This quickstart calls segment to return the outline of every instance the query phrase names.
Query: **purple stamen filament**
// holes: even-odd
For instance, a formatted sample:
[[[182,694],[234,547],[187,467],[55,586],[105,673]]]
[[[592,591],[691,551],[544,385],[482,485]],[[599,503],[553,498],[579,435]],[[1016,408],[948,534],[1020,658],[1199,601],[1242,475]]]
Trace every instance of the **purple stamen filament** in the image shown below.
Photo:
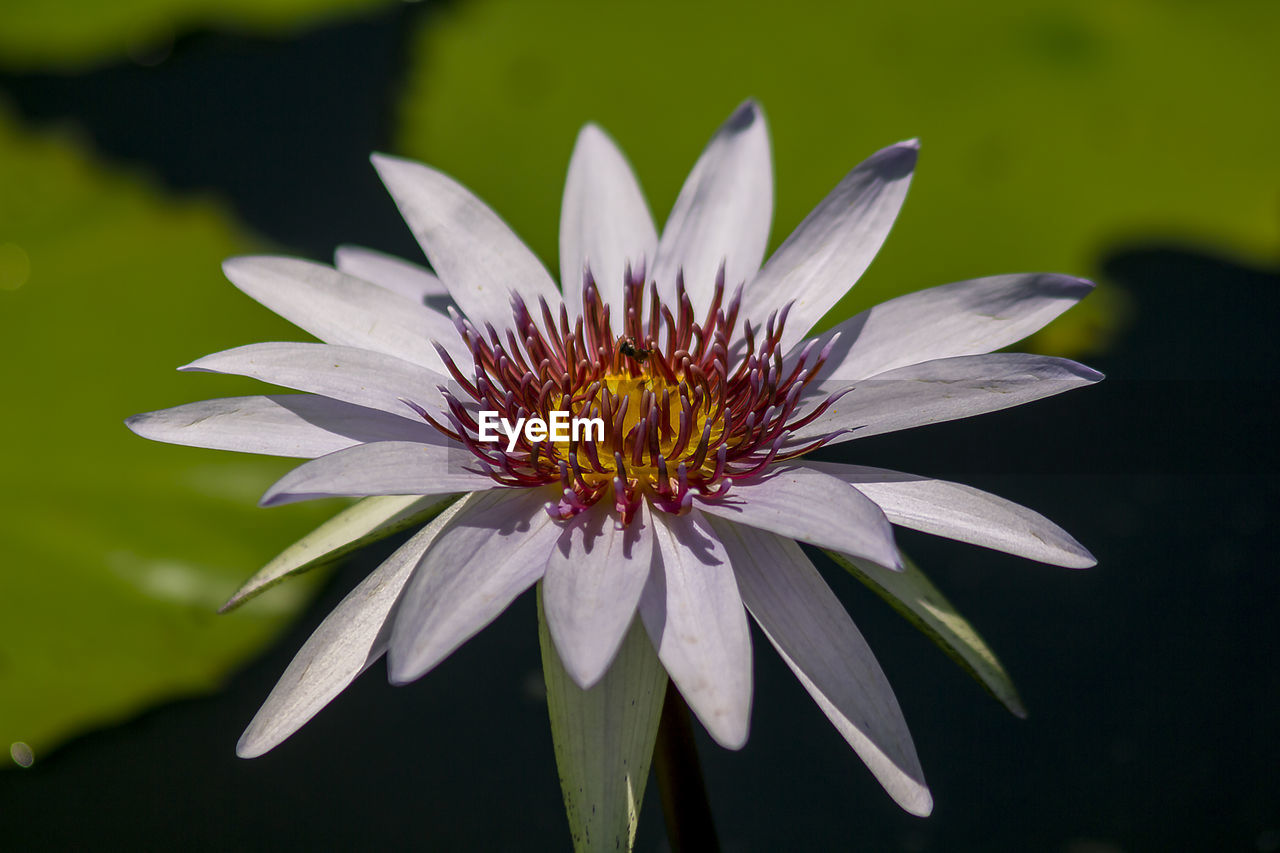
[[[726,306],[723,264],[705,318],[697,323],[682,275],[677,275],[675,313],[659,300],[656,282],[646,288],[644,267],[625,270],[621,336],[612,334],[609,306],[604,304],[589,270],[583,275],[583,317],[572,324],[563,305],[557,316],[544,301],[538,307],[542,325],[519,297],[513,296],[513,326],[503,335],[487,324],[484,333],[455,313],[452,318],[474,362],[469,376],[442,348],[438,350],[463,399],[444,389],[447,424],[413,404],[421,417],[476,456],[484,473],[506,487],[530,487],[558,484],[563,498],[547,507],[553,517],[568,519],[610,494],[624,524],[633,518],[646,494],[653,507],[671,513],[688,512],[694,491],[707,500],[725,496],[733,480],[759,475],[769,464],[803,455],[828,441],[827,435],[797,447],[788,446],[788,435],[831,405],[832,397],[802,416],[797,410],[802,390],[817,376],[830,347],[814,355],[812,344],[785,371],[781,340],[789,305],[767,317],[763,328],[744,322],[741,341],[733,340],[743,291],[740,285]],[[511,422],[532,416],[548,419],[552,410],[566,411],[573,417],[603,419],[604,441],[529,441],[521,435],[514,446],[479,441],[475,410],[492,410]],[[731,365],[732,342],[741,352]]]

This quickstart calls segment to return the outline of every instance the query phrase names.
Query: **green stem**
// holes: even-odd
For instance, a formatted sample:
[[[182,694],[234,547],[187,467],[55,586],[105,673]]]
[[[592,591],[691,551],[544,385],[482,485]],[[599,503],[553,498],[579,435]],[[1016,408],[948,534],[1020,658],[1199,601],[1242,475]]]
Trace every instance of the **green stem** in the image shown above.
[[[672,853],[715,853],[719,847],[696,747],[692,722],[688,706],[673,683],[668,683],[655,748],[653,766],[658,784]]]

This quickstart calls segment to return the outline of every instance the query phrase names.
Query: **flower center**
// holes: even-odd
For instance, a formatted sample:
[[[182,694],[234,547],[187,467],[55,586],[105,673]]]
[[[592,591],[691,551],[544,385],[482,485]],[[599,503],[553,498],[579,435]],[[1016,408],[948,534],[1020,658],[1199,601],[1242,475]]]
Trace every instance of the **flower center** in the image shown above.
[[[583,280],[583,316],[572,323],[563,304],[557,317],[545,302],[540,303],[541,325],[520,298],[513,296],[513,325],[503,334],[488,326],[485,335],[454,311],[450,313],[472,356],[471,370],[465,373],[443,349],[440,353],[461,392],[445,391],[447,425],[414,406],[428,422],[473,453],[484,472],[505,486],[532,487],[559,483],[562,497],[547,508],[554,517],[566,519],[609,496],[626,524],[646,498],[659,510],[681,514],[689,509],[695,492],[707,499],[723,498],[734,480],[754,476],[773,461],[799,456],[826,442],[827,436],[800,447],[788,442],[789,433],[815,419],[831,402],[830,397],[802,418],[796,412],[800,394],[815,376],[830,348],[811,359],[813,344],[789,359],[779,349],[787,308],[769,317],[762,327],[745,322],[736,336],[742,286],[725,305],[723,265],[703,320],[697,323],[681,274],[677,278],[674,311],[659,299],[656,282],[645,287],[644,269],[626,271],[619,336],[614,334],[609,311],[588,271]],[[510,444],[482,440],[480,412],[495,413],[508,425],[539,418],[550,424],[556,412],[588,423],[583,433],[550,433],[540,440],[513,433]]]

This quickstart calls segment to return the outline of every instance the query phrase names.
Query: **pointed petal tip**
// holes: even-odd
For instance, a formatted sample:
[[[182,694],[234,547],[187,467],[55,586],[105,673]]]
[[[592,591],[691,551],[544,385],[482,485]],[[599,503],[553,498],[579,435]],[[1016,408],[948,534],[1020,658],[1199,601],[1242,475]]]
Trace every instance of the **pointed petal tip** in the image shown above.
[[[605,676],[618,652],[621,642],[606,655],[601,654],[602,648],[586,648],[568,643],[562,643],[557,639],[555,631],[551,631],[553,644],[564,670],[578,687],[585,691],[591,689]]]
[[[403,176],[408,170],[416,168],[430,169],[425,165],[409,159],[374,151],[370,156],[370,161],[384,184],[389,187],[391,182]]]
[[[736,132],[740,132],[749,128],[757,122],[763,120],[764,115],[763,108],[755,98],[747,98],[733,112],[725,124],[726,129]]]
[[[1095,556],[1082,546],[1079,546],[1079,552],[1071,555],[1071,559],[1063,561],[1061,565],[1067,568],[1075,570],[1082,570],[1096,567],[1098,562]]]
[[[361,246],[354,244],[344,243],[336,246],[333,255],[333,265],[340,268],[342,265],[342,259],[356,253],[360,253],[368,250]]]
[[[224,615],[233,611],[272,587],[275,584],[269,584],[258,586],[252,586],[252,580],[241,586],[223,605],[215,612],[219,615]]]
[[[750,711],[741,719],[717,719],[714,727],[706,725],[706,721],[702,721],[708,733],[719,746],[732,751],[739,751],[745,746],[749,738],[750,724]]]
[[[1101,372],[1086,365],[1078,363],[1074,363],[1078,369],[1080,377],[1094,383],[1102,381],[1106,376]]]
[[[919,140],[913,139],[894,144],[875,153],[854,170],[862,169],[872,164],[883,180],[898,180],[910,178],[917,163],[919,151]]]
[[[889,535],[895,543],[891,552],[880,553],[879,558],[869,555],[865,557],[880,567],[896,573],[904,573],[906,568],[906,561],[904,556],[896,546],[896,533],[891,523],[885,521],[889,525]]]
[[[586,691],[594,687],[603,677],[607,671],[611,660],[602,666],[596,663],[584,664],[580,663],[576,666],[565,665],[565,670],[572,680],[581,690]],[[562,664],[564,663],[562,655]]]
[[[931,793],[926,785],[920,784],[918,788],[909,791],[894,795],[894,798],[903,809],[914,816],[921,817],[929,817],[933,811],[934,803]]]
[[[234,283],[236,277],[244,274],[248,268],[265,260],[271,259],[273,256],[261,255],[234,255],[223,260],[221,268],[225,276]]]
[[[408,685],[422,677],[430,668],[423,668],[414,661],[406,661],[402,655],[395,654],[395,645],[388,650],[387,661],[387,675],[388,683],[397,687]]]
[[[598,650],[593,650],[575,647],[568,643],[561,644],[557,639],[555,631],[550,631],[556,653],[565,672],[578,687],[584,691],[590,690],[604,677],[617,654],[617,648],[606,657],[599,654]]]
[[[1039,272],[1020,274],[1020,276],[1031,280],[1039,294],[1077,301],[1081,300],[1096,288],[1096,284],[1092,281],[1082,277],[1061,273]]]
[[[254,723],[252,721],[249,726],[241,736],[236,745],[236,756],[243,759],[250,759],[257,758],[263,755],[276,745],[264,740],[256,735]]]
[[[293,495],[277,491],[273,489],[268,490],[258,501],[258,506],[262,508],[268,508],[301,500],[303,496]]]
[[[604,130],[602,126],[592,120],[584,123],[579,132],[577,138],[577,144],[582,144],[588,141],[610,141],[609,134]]]

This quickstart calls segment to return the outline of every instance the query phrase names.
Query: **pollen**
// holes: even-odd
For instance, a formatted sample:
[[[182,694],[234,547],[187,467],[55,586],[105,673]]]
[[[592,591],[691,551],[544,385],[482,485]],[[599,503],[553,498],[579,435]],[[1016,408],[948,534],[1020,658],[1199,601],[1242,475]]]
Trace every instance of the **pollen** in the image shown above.
[[[589,270],[583,275],[583,315],[571,322],[565,305],[556,314],[544,300],[536,317],[523,301],[513,296],[513,323],[502,333],[488,324],[483,332],[453,311],[451,316],[473,359],[465,370],[442,348],[437,348],[458,388],[443,390],[448,409],[443,422],[420,408],[420,416],[473,454],[481,471],[507,487],[559,486],[561,497],[547,506],[554,518],[567,519],[602,500],[611,500],[624,524],[631,521],[644,499],[661,512],[688,512],[695,494],[710,501],[725,497],[735,480],[755,476],[773,462],[802,455],[831,439],[827,436],[799,445],[788,440],[791,432],[818,417],[833,400],[824,398],[807,413],[799,412],[802,397],[832,346],[814,355],[815,343],[792,355],[779,350],[788,308],[770,315],[762,324],[739,323],[742,287],[726,302],[723,264],[718,272],[707,311],[696,316],[681,273],[677,277],[674,304],[662,304],[656,282],[646,284],[643,265],[625,270],[621,314],[615,324]],[[549,420],[553,411],[602,422],[602,433],[565,441],[532,441],[522,436],[511,450],[478,440],[477,412],[492,410],[509,419],[538,417]]]

